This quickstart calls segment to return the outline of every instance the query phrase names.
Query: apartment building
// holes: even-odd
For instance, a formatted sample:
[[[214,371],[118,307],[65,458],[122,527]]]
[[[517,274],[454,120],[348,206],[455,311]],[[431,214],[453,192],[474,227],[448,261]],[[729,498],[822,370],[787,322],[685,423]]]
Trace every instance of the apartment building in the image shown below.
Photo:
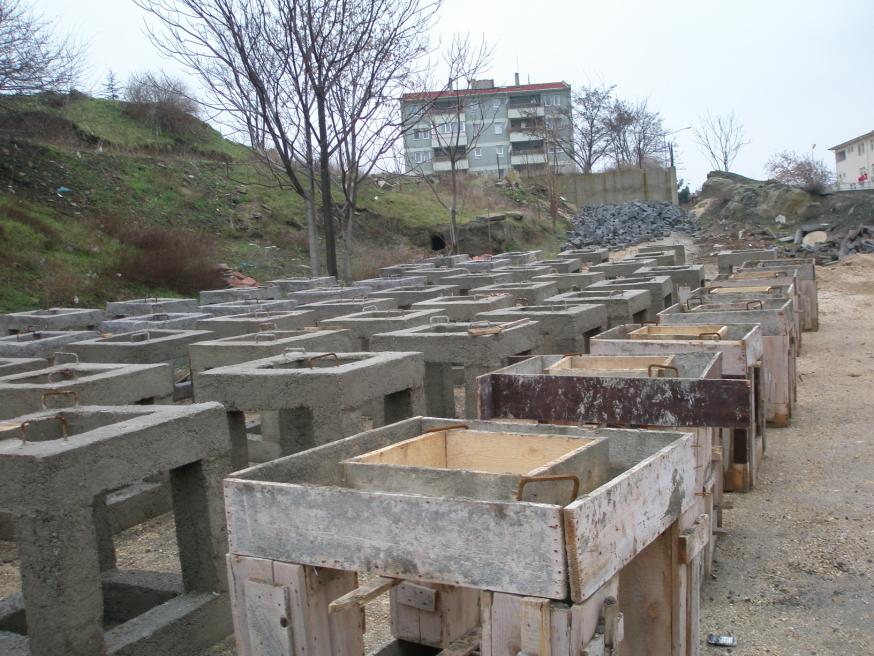
[[[836,177],[836,185],[839,190],[866,189],[874,189],[874,168],[874,130],[860,136],[830,148],[835,155]]]
[[[496,87],[493,80],[475,80],[465,89],[446,92],[428,92],[403,95],[402,102],[403,116],[414,128],[405,135],[404,145],[407,167],[410,172],[439,173],[449,171],[452,159],[456,160],[456,169],[476,174],[502,176],[511,170],[536,173],[545,171],[548,164],[560,172],[573,172],[575,167],[567,152],[573,133],[570,108],[572,87],[564,82],[519,84],[517,73],[515,85]]]

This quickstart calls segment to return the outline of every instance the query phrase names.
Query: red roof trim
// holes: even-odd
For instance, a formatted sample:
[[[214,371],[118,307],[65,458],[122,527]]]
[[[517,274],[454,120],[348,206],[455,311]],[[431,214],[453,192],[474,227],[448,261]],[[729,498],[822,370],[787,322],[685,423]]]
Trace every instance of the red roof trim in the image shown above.
[[[549,83],[544,83],[521,85],[513,85],[481,89],[467,89],[447,91],[433,91],[417,93],[409,93],[402,96],[402,100],[419,100],[432,99],[444,96],[450,97],[454,96],[485,95],[500,93],[532,91],[553,90],[562,90],[569,89],[570,85],[564,82],[551,82]]]

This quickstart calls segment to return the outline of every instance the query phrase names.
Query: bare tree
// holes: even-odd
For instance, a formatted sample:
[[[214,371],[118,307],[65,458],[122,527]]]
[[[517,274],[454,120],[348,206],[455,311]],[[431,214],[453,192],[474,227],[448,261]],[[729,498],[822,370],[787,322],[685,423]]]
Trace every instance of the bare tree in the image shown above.
[[[117,77],[112,69],[108,69],[107,75],[103,87],[103,98],[110,100],[119,100],[121,93],[121,88]]]
[[[483,42],[474,43],[469,37],[455,37],[443,56],[443,64],[448,71],[449,82],[439,91],[424,91],[408,95],[406,99],[419,101],[419,105],[414,111],[419,117],[405,117],[405,121],[414,129],[418,120],[426,120],[432,140],[436,142],[437,157],[434,161],[448,163],[449,194],[443,194],[439,179],[423,170],[422,162],[409,162],[412,171],[420,175],[428,184],[437,200],[449,213],[449,238],[447,249],[451,254],[458,251],[458,230],[457,221],[460,187],[459,172],[467,161],[469,152],[476,148],[482,136],[495,125],[496,108],[486,109],[477,99],[477,94],[458,88],[459,81],[473,81],[485,71],[494,52]],[[425,86],[435,87],[426,81]]]
[[[81,71],[83,47],[68,36],[59,36],[52,22],[32,14],[19,0],[0,0],[0,94],[31,94],[46,91],[68,91],[78,79]]]
[[[386,163],[399,140],[412,128],[424,111],[404,117],[398,112],[397,99],[423,72],[420,67],[431,48],[427,36],[440,3],[418,0],[397,0],[386,7],[386,12],[380,16],[380,27],[374,31],[374,37],[359,51],[343,77],[342,83],[333,88],[328,100],[331,109],[331,126],[339,145],[336,158],[339,183],[344,196],[340,207],[340,222],[344,249],[343,276],[349,282],[352,276],[351,264],[354,220],[359,189],[375,168]]]
[[[657,157],[663,150],[666,134],[661,117],[658,112],[650,110],[647,99],[634,103],[615,98],[604,122],[609,146],[609,150],[614,166],[618,168],[629,167],[644,168],[647,163]]]
[[[608,155],[610,142],[607,124],[613,101],[612,93],[615,86],[605,87],[584,86],[573,94],[571,106],[563,110],[572,124],[573,131],[571,141],[561,140],[561,146],[565,153],[574,161],[584,174],[592,173],[598,162]]]
[[[823,193],[834,181],[834,175],[831,170],[826,164],[810,155],[803,155],[790,151],[782,151],[771,157],[765,165],[766,170],[771,178],[784,184],[798,186],[811,193]]]
[[[699,124],[695,131],[696,140],[699,146],[699,150],[707,157],[714,169],[728,172],[741,149],[750,142],[745,139],[744,128],[733,112],[729,114],[713,115],[709,113],[699,119]]]

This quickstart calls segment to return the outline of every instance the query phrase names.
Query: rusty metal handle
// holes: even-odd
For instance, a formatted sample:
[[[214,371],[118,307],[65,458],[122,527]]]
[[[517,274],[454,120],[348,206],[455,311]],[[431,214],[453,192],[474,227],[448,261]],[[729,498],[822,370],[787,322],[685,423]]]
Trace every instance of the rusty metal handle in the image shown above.
[[[698,334],[698,338],[703,340],[708,337],[712,338],[715,341],[721,341],[721,337],[720,333],[716,332],[702,332]]]
[[[77,380],[79,377],[79,372],[74,369],[66,368],[56,371],[54,371],[48,374],[47,379],[49,383],[58,382],[64,380]],[[58,380],[53,380],[53,376],[59,375],[62,377]]]
[[[260,332],[256,333],[254,341],[257,343],[261,341],[272,341],[277,339],[276,334],[272,332],[268,332]]]
[[[21,433],[20,437],[22,444],[27,444],[27,429],[32,424],[47,421],[56,421],[60,422],[62,429],[62,435],[64,440],[67,440],[69,435],[69,425],[65,417],[61,415],[51,415],[53,416],[44,417],[23,422],[19,427]]]
[[[170,317],[168,313],[155,313],[157,314],[153,314],[153,316],[152,320],[155,321],[168,321]]]
[[[575,475],[563,475],[526,476],[520,477],[516,493],[516,500],[521,502],[524,489],[527,484],[533,482],[571,481],[573,485],[571,500],[572,502],[578,496],[580,485],[579,477]]]
[[[142,302],[149,303],[157,303],[158,301],[158,297],[145,297]]]
[[[457,423],[435,428],[433,428],[423,431],[423,434],[427,434],[431,433],[447,431],[451,430],[462,429],[466,430],[470,428],[467,424]]]
[[[788,272],[784,271],[775,271],[774,273],[774,277],[788,277]]]
[[[57,359],[58,356],[69,356],[72,360],[72,364],[79,364],[79,358],[78,354],[69,352],[58,351],[53,353],[52,358],[52,362],[56,365],[58,364]]]
[[[763,308],[763,301],[759,300],[753,300],[747,302],[746,307],[747,310],[757,309],[762,310]],[[757,303],[759,307],[755,307]]]
[[[72,396],[74,400],[74,406],[79,406],[79,401],[80,401],[78,392],[74,390],[56,390],[45,392],[41,397],[41,405],[43,410],[47,409],[47,406],[46,402],[47,398],[54,396]]]
[[[361,311],[363,312],[378,311],[379,309],[377,305],[373,304],[371,305],[367,305],[363,306]]]
[[[313,362],[316,360],[332,357],[337,361],[340,361],[336,353],[331,352],[329,353],[325,353],[317,355],[307,359],[306,363],[309,368],[313,368]]]
[[[429,322],[430,324],[441,323],[449,323],[449,315],[437,315],[430,317]]]
[[[133,341],[135,337],[144,336],[146,341],[150,341],[151,338],[149,330],[138,331],[134,332],[129,335],[129,341]]]
[[[690,296],[685,303],[687,311],[692,309],[691,303],[693,300],[698,301],[696,307],[703,304],[705,300],[698,296]]]
[[[277,324],[274,322],[266,322],[258,324],[257,328],[257,332],[269,332],[278,330]]]
[[[649,378],[655,377],[652,372],[659,371],[663,372],[666,371],[674,371],[674,377],[679,378],[679,372],[677,367],[669,365],[654,364],[650,364],[647,369],[647,373]]]

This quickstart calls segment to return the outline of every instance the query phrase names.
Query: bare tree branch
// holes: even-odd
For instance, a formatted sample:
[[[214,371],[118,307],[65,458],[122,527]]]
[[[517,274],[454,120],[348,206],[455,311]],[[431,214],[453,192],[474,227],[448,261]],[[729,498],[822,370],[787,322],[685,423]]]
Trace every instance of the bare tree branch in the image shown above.
[[[714,169],[728,172],[741,149],[750,142],[744,139],[744,127],[733,113],[722,115],[713,115],[709,113],[699,119],[699,125],[695,130],[696,139],[701,153],[705,155]]]

